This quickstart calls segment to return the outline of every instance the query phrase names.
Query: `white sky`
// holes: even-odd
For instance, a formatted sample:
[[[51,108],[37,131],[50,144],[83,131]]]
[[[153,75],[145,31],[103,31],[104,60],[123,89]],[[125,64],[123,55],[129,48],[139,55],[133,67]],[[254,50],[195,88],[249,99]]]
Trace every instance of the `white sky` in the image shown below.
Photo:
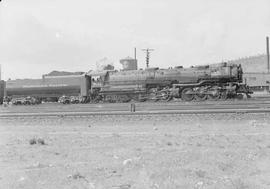
[[[133,56],[134,47],[137,47],[137,55],[139,62],[139,67],[145,68],[145,55],[141,48],[152,48],[156,50],[151,54],[150,65],[165,68],[180,65],[187,66],[217,62],[224,60],[265,53],[265,37],[270,35],[270,0],[264,0],[129,0],[7,0],[3,0],[0,4],[0,63],[2,67],[2,79],[13,78],[40,78],[42,74],[55,70],[74,71],[87,71],[96,67],[96,61],[106,57],[114,62],[115,67],[120,68],[119,59],[129,56]]]

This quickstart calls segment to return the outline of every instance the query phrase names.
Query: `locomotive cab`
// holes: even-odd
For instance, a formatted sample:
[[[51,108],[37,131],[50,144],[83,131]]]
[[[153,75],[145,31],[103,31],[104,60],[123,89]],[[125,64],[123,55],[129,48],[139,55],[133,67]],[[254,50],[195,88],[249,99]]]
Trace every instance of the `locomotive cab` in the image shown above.
[[[93,87],[101,87],[103,83],[104,79],[102,76],[92,76],[91,78],[91,82]]]
[[[104,71],[106,70],[102,71],[90,71],[85,75],[89,75],[87,76],[91,77],[91,89],[96,88],[102,88],[100,87],[104,86],[106,80],[107,74],[108,76],[108,71]]]

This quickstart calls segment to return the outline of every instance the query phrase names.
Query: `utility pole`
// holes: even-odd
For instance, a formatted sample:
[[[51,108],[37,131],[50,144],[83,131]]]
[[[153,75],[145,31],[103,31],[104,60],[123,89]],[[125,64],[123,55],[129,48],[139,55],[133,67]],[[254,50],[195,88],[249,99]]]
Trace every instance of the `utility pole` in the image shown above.
[[[137,60],[136,50],[136,46],[134,49],[134,59]]]
[[[150,51],[154,51],[154,49],[152,49],[146,48],[148,49],[143,49],[141,50],[146,52],[146,66],[148,69],[149,65]]]
[[[269,72],[269,65],[270,67],[269,62],[269,38],[267,35],[266,40],[266,45],[267,59],[267,64],[268,74]]]

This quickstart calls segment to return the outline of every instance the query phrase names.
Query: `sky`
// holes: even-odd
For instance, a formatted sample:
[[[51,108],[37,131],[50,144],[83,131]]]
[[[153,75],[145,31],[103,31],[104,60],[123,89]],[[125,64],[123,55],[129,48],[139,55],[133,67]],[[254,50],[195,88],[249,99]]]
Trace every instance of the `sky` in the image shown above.
[[[149,48],[155,49],[150,56],[150,66],[164,68],[172,67],[181,65],[185,67],[212,63],[265,53],[265,38],[270,35],[270,0],[264,0],[129,0],[36,0],[1,0],[0,5],[0,62],[2,69],[2,79],[33,78],[41,78],[41,76],[54,70],[65,71],[87,71],[96,68],[96,62],[107,57],[117,69],[121,68],[119,59],[134,55],[134,47],[137,47],[138,68],[145,68],[145,53],[140,49]]]

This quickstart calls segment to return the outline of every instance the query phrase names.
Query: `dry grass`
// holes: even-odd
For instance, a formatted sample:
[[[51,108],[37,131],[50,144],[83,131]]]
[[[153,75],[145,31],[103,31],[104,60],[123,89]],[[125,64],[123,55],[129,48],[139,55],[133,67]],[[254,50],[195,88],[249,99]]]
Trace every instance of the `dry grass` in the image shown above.
[[[65,116],[60,123],[56,117],[48,117],[1,119],[0,130],[1,145],[0,158],[0,186],[4,188],[20,189],[53,188],[62,189],[85,188],[89,189],[120,188],[142,189],[146,188],[157,189],[167,188],[172,189],[186,188],[207,189],[254,189],[267,188],[270,184],[270,158],[270,129],[267,125],[270,121],[270,114],[233,114],[223,115],[212,115],[178,115],[126,116],[111,116],[101,117],[97,116],[70,118]],[[249,122],[253,120],[260,122],[260,126],[255,127]],[[90,124],[95,126],[89,129],[85,126]],[[30,141],[27,146],[24,141]],[[117,123],[116,127],[111,125]]]

